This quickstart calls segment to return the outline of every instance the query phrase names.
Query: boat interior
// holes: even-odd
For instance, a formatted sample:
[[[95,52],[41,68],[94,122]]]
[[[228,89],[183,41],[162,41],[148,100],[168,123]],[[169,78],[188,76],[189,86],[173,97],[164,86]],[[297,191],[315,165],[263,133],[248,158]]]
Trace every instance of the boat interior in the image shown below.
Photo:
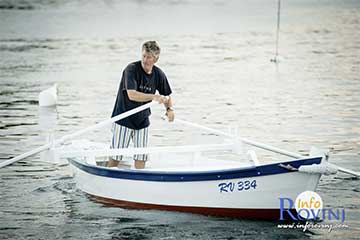
[[[223,169],[247,168],[270,163],[275,161],[267,158],[261,158],[266,160],[260,162],[254,148],[250,148],[239,142],[226,142],[219,144],[207,144],[195,145],[173,146],[153,147],[141,148],[109,149],[109,145],[83,140],[78,141],[73,141],[71,145],[61,150],[61,158],[75,158],[90,165],[105,167],[108,160],[119,155],[124,156],[117,167],[112,167],[115,169],[135,169],[133,159],[136,154],[148,154],[145,168],[140,171],[207,171]]]

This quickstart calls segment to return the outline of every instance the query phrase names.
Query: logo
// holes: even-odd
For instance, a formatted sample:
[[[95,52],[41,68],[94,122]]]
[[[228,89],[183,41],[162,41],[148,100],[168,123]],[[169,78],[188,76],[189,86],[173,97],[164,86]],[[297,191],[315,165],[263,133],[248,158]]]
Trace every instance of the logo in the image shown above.
[[[295,201],[295,208],[297,213],[304,219],[311,219],[316,220],[316,216],[318,216],[320,211],[322,211],[323,207],[323,203],[321,198],[320,195],[315,192],[311,191],[306,191],[301,193],[297,196],[297,197]]]
[[[297,221],[312,220],[336,220],[344,222],[345,218],[345,209],[343,208],[338,209],[324,208],[322,199],[318,193],[311,191],[306,191],[299,194],[295,200],[295,203],[291,198],[283,197],[278,198],[280,201],[279,206],[280,204],[279,220],[293,220]]]
[[[344,224],[345,218],[345,209],[343,208],[336,209],[328,208],[324,208],[324,204],[319,194],[315,192],[311,191],[306,191],[299,194],[296,198],[294,202],[291,198],[283,197],[279,197],[280,205],[279,220],[294,220],[293,223],[278,224],[277,228],[288,229],[303,229],[303,231],[314,229],[327,229],[329,233],[334,229],[339,229],[348,228],[348,225]],[[318,223],[317,220],[333,220],[328,223]]]

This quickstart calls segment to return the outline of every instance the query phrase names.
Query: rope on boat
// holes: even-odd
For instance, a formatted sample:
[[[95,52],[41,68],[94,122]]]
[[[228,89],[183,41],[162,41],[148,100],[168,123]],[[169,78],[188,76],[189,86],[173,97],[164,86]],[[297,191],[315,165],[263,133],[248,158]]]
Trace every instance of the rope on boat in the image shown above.
[[[333,164],[326,162],[319,164],[303,165],[298,168],[296,168],[290,165],[291,164],[286,165],[282,164],[279,164],[279,166],[286,169],[290,171],[297,171],[307,173],[318,173],[326,175],[330,175],[335,174],[338,172],[338,168]]]
[[[296,168],[292,166],[289,164],[285,165],[283,164],[279,164],[279,166],[284,168],[290,171],[297,171],[312,174],[319,174],[330,175],[335,174],[338,172],[338,168],[334,165],[327,162],[323,162],[325,163],[308,165],[303,165],[298,168]]]
[[[338,168],[334,165],[327,162],[325,162],[320,164],[304,165],[300,166],[298,169],[299,172],[312,173],[318,173],[326,175],[330,175],[335,174],[338,172]]]

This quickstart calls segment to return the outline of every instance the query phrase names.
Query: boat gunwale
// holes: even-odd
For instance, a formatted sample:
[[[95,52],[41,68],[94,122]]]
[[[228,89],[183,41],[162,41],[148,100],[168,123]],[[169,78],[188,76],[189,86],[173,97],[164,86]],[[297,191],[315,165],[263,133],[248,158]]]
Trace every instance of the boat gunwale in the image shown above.
[[[98,176],[121,179],[145,181],[166,182],[181,182],[198,181],[221,180],[240,178],[247,178],[294,172],[279,165],[290,165],[294,168],[297,168],[303,165],[320,164],[322,160],[322,157],[308,157],[310,158],[299,159],[291,160],[293,161],[279,162],[255,166],[241,167],[237,168],[213,170],[195,171],[163,171],[155,170],[157,171],[129,169],[115,169],[101,166],[97,166],[75,159],[68,159],[69,163],[74,166],[87,173]]]

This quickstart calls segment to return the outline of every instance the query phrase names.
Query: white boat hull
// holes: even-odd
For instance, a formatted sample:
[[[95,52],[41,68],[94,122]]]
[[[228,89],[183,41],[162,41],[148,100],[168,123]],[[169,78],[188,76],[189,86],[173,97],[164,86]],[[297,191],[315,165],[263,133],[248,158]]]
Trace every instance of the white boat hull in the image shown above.
[[[245,169],[237,169],[219,171],[183,173],[156,172],[129,170],[113,170],[102,167],[92,166],[76,161],[70,161],[73,168],[77,185],[81,190],[89,194],[99,201],[118,205],[123,207],[170,210],[239,217],[267,219],[279,219],[280,197],[295,199],[298,194],[307,190],[314,192],[322,174],[312,174],[295,171],[284,170],[276,164]],[[299,165],[306,160],[297,160],[295,164]],[[317,159],[318,163],[322,159]]]

